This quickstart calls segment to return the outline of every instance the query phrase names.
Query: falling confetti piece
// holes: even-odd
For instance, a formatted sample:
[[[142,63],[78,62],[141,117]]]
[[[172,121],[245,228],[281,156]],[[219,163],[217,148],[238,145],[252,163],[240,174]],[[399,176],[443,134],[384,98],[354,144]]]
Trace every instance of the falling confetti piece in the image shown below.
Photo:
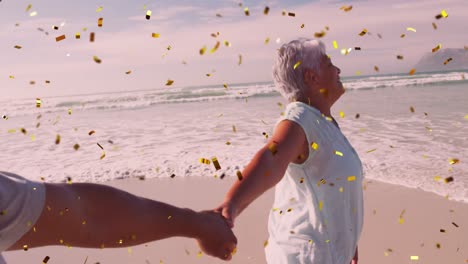
[[[238,58],[238,65],[241,65],[242,63],[242,56],[240,53],[238,56],[239,60]]]
[[[454,180],[454,178],[452,177],[448,177],[444,179],[445,183],[453,182]]]
[[[444,65],[448,65],[447,64],[454,59],[451,58],[448,58],[445,62],[444,60]]]
[[[410,256],[410,260],[419,260],[419,256]]]
[[[238,178],[239,181],[242,181],[243,177],[242,173],[240,172],[242,171],[237,170],[236,174]]]
[[[432,25],[434,30],[437,30],[437,26],[433,21]]]
[[[97,13],[102,11],[103,9],[103,7],[101,6],[97,8],[96,11]]]
[[[356,120],[357,119],[361,116],[360,115],[358,112],[355,116]]]
[[[23,46],[15,45],[14,48],[19,49],[23,48],[21,47]]]
[[[377,149],[372,149],[365,152],[369,153],[373,152]]]
[[[247,7],[245,7],[244,10],[245,15],[248,16],[250,15],[249,10],[249,8]]]
[[[94,134],[95,132],[96,131],[92,130],[90,131],[89,131],[88,135],[90,136]]]
[[[23,250],[26,251],[28,250],[28,245],[23,245]]]
[[[353,50],[351,48],[345,49],[347,48],[342,48],[344,49],[340,49],[342,50],[340,51],[342,55],[347,55],[348,54]]]
[[[453,158],[454,159],[449,159],[449,163],[451,164],[455,164],[459,163],[459,159]]]
[[[30,12],[28,11],[32,8],[32,4],[28,4],[27,9],[26,7],[26,12]]]
[[[127,71],[124,73],[128,75],[132,73],[132,71],[130,70],[128,71]]]
[[[319,202],[319,210],[322,211],[323,207],[323,202],[321,199]]]
[[[406,35],[405,34],[401,34],[400,37],[400,38],[404,38]]]
[[[299,61],[295,63],[293,67],[294,71],[300,64],[301,66],[301,63],[303,62]]]
[[[8,120],[8,116],[4,115],[2,117],[4,120]]]
[[[47,264],[47,263],[50,259],[49,255],[48,257],[47,255],[43,260],[43,264]]]
[[[335,155],[342,156],[343,156],[343,153],[339,151],[335,150],[334,154],[335,152]]]
[[[206,46],[202,47],[199,51],[200,55],[203,55],[206,51]]]
[[[55,140],[55,144],[58,144],[56,145],[60,144],[61,138],[59,134],[58,133]]]
[[[150,19],[152,12],[151,10],[147,10],[145,18],[148,20],[150,20]]]
[[[104,159],[106,157],[106,153],[103,151],[102,155],[100,156],[100,160]]]
[[[343,187],[340,187],[339,190],[339,192],[343,192],[344,188],[343,190]]]
[[[65,35],[61,35],[61,36],[56,37],[56,42],[58,42],[63,40],[67,37]]]
[[[263,13],[265,14],[263,15],[268,15],[270,8],[267,6],[266,6]]]
[[[456,223],[452,222],[453,225],[458,228],[459,227]]]
[[[90,42],[94,42],[95,38],[95,34],[96,33],[92,32],[90,34]]]
[[[35,11],[34,11],[30,13],[30,16],[33,17],[37,15],[38,13]]]
[[[73,147],[76,152],[80,147],[80,145],[79,144],[75,144]]]
[[[379,72],[379,67],[378,66],[374,66],[374,70],[377,72]]]
[[[352,10],[353,6],[351,5],[349,6],[344,6],[340,7],[340,10],[343,10],[344,12],[348,12]]]
[[[210,50],[210,53],[214,53],[219,47],[220,46],[220,42],[218,40],[214,47]]]
[[[438,51],[438,50],[442,48],[442,46],[443,45],[439,44],[434,48],[432,50],[433,53]]]
[[[27,133],[26,129],[22,128],[19,130],[25,135],[27,135]]]
[[[338,45],[336,39],[335,41],[334,39],[333,44],[334,49],[338,49]]]
[[[314,33],[314,37],[319,38],[321,38],[325,36],[326,34],[326,32],[322,30],[323,31],[317,32]]]
[[[344,112],[342,111],[340,111],[339,114],[341,118],[344,118],[345,116]]]
[[[300,27],[303,28],[306,26],[303,24],[302,23]]]
[[[210,160],[212,161],[214,166],[216,170],[220,170],[221,168],[220,164],[219,163],[217,158],[215,157],[214,157]]]
[[[402,60],[403,60],[404,57],[401,55],[397,55],[397,59]]]
[[[105,149],[101,146],[103,145],[100,145],[98,142],[97,145],[103,150]]]
[[[348,176],[347,179],[349,181],[355,181],[356,180],[356,176]]]
[[[98,21],[98,27],[102,27],[103,25],[103,18],[99,18]]]
[[[52,28],[55,30],[58,30],[59,28],[59,27],[54,25]]]
[[[407,27],[407,31],[417,32],[415,31],[417,30],[411,27]]]
[[[363,36],[368,32],[367,29],[363,29],[359,34],[359,36]]]
[[[288,16],[295,17],[295,13],[291,12],[288,12]]]
[[[275,155],[277,152],[277,145],[276,143],[273,143],[269,144],[268,148],[273,155]]]
[[[36,107],[39,108],[41,107],[41,103],[42,103],[40,98],[36,98]]]
[[[152,33],[152,37],[155,38],[159,38],[160,36],[160,34],[158,33]]]
[[[415,71],[416,73],[416,68],[415,70],[414,68],[410,70],[409,75],[414,75]]]
[[[319,146],[316,142],[312,142],[311,144],[311,148],[315,150],[318,150]]]
[[[174,82],[174,80],[168,79],[165,85],[168,86],[172,85]]]
[[[93,56],[93,60],[97,63],[100,64],[102,62],[101,59],[100,60],[97,56]]]

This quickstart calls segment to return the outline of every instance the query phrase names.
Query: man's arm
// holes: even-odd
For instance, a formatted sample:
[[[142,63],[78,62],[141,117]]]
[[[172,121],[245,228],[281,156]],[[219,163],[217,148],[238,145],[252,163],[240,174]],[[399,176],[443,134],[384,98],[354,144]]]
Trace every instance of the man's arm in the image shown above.
[[[189,209],[183,209],[159,202],[139,197],[109,186],[85,183],[70,184],[45,184],[46,190],[46,198],[44,208],[34,227],[9,249],[20,249],[25,245],[32,247],[51,245],[68,245],[78,247],[102,248],[106,247],[126,247],[175,236],[180,236],[198,239],[201,247],[208,254],[227,259],[237,243],[235,237],[223,219],[218,215],[208,212],[195,212]]]
[[[293,161],[300,155],[304,145],[307,141],[304,131],[298,124],[292,121],[286,120],[279,124],[269,142],[261,149],[257,153],[242,173],[243,179],[235,183],[228,192],[222,205],[214,211],[220,212],[227,220],[231,227],[233,227],[235,218],[251,203],[266,191],[276,185],[283,177],[289,163]]]

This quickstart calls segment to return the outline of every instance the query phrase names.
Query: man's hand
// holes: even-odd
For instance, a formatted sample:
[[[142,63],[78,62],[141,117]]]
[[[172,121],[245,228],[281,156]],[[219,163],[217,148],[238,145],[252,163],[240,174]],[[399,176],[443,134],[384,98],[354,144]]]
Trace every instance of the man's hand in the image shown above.
[[[225,260],[229,260],[232,258],[232,254],[236,248],[237,244],[237,239],[225,219],[218,213],[211,211],[203,211],[198,213],[199,215],[197,223],[199,227],[199,234],[197,238],[198,243],[202,251],[207,254]]]
[[[356,251],[354,256],[350,264],[358,264],[358,247],[356,247]]]
[[[214,209],[214,212],[216,212],[222,215],[225,219],[230,228],[233,228],[234,226],[234,222],[238,212],[236,208],[232,203],[225,202],[218,207],[219,208]]]

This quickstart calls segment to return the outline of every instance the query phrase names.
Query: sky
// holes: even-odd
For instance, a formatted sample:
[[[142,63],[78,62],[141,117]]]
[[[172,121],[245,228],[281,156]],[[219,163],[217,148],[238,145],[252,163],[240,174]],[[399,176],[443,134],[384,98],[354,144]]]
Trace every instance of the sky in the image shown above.
[[[370,1],[308,1],[302,0],[276,1],[188,0],[89,0],[73,1],[51,0],[0,0],[0,101],[15,99],[155,89],[169,89],[176,87],[216,85],[252,82],[272,82],[271,69],[276,50],[283,44],[300,37],[313,38],[316,32],[325,31],[325,36],[320,38],[325,44],[333,62],[342,70],[341,75],[348,76],[409,72],[421,57],[439,44],[444,48],[462,48],[468,44],[468,6],[465,0],[425,1],[378,0]],[[360,47],[346,55],[340,53],[340,49]],[[439,19],[434,17],[445,9],[449,17]],[[341,6],[353,6],[349,12],[342,11]],[[90,32],[95,32],[95,42],[90,42]],[[148,21],[145,17],[148,9],[153,13]],[[103,27],[98,27],[98,18],[103,18]],[[220,44],[216,51],[210,52],[219,40]],[[364,28],[369,32],[363,36],[358,35]],[[165,86],[168,80],[174,80],[172,86]],[[199,52],[204,46],[207,50],[202,56]],[[338,49],[334,49],[332,41],[337,41]],[[160,34],[160,38],[153,38],[152,33]],[[269,6],[269,13],[265,16],[264,9]],[[98,57],[101,63],[95,63],[94,56]],[[414,28],[417,32],[407,31],[408,27]],[[404,60],[398,60],[396,55],[402,55]],[[66,39],[56,41],[63,34]],[[79,31],[81,39],[74,38]],[[374,71],[374,66],[378,66],[379,72]],[[436,31],[432,25],[433,21],[437,26]],[[245,15],[246,6],[250,15]],[[224,46],[226,40],[231,46]],[[289,11],[296,16],[288,16]],[[239,55],[243,59],[239,65]]]

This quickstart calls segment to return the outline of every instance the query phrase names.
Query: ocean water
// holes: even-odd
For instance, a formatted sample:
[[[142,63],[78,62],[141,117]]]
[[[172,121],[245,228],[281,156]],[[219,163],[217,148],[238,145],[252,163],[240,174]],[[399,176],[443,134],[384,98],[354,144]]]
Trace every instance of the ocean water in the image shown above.
[[[121,178],[188,177],[236,177],[236,170],[242,169],[266,142],[265,134],[271,135],[274,124],[287,103],[275,91],[272,83],[229,85],[228,89],[218,86],[184,88],[61,97],[41,98],[41,107],[36,109],[36,98],[1,102],[0,113],[5,116],[0,122],[0,137],[2,170],[14,172],[31,179],[52,182],[63,182],[70,178],[73,182],[102,182]],[[429,191],[459,201],[468,202],[468,90],[467,71],[439,73],[423,73],[412,75],[363,76],[343,79],[347,91],[333,107],[332,112],[345,135],[359,154],[363,164],[366,178]],[[217,172],[212,164],[201,164],[199,158],[217,158],[222,168]],[[454,179],[450,182],[444,182],[449,177]],[[459,161],[452,165],[454,158]],[[339,116],[341,110],[345,117]]]

